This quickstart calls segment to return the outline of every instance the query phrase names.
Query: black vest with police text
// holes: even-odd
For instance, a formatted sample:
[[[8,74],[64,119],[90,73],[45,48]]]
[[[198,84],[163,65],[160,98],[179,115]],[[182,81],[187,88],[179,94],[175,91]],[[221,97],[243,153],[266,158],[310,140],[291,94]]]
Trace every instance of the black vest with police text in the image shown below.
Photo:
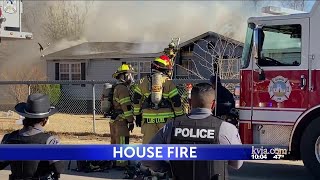
[[[223,121],[220,119],[213,116],[210,116],[204,119],[191,119],[186,116],[181,116],[176,118],[173,122],[173,128],[172,128],[170,144],[219,144],[219,133],[220,127]],[[223,180],[227,179],[228,175],[227,166],[227,161],[170,161],[172,169],[173,174],[176,180]]]
[[[48,161],[11,161],[10,164],[12,174],[10,175],[10,179],[40,179],[37,177],[41,177],[44,176],[51,171],[50,170],[49,168],[50,166]],[[8,134],[6,134],[3,139],[3,144],[46,144],[46,143],[48,139],[51,135],[43,132],[30,136],[23,136],[19,134],[19,130],[18,130]],[[20,152],[23,153],[25,152]]]

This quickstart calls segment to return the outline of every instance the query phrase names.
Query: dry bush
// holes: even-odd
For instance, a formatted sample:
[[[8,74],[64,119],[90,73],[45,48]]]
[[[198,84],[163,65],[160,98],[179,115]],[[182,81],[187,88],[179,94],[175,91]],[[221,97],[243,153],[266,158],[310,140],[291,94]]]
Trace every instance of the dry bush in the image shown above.
[[[22,65],[18,67],[17,66],[9,69],[2,70],[0,76],[2,80],[13,81],[19,81],[40,80],[46,80],[46,77],[42,67],[41,68],[41,64],[33,64],[29,65]],[[7,89],[7,93],[11,95],[17,103],[20,102],[25,101],[26,98],[28,94],[28,85],[26,84],[10,84]]]

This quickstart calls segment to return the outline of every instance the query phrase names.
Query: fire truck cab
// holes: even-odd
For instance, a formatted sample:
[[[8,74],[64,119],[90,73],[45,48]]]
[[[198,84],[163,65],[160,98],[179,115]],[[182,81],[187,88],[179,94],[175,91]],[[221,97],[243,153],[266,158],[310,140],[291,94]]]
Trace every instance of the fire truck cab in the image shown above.
[[[244,49],[241,61],[240,80],[240,105],[239,109],[240,129],[240,134],[244,144],[262,144],[282,146],[287,147],[290,159],[297,160],[303,160],[305,166],[320,180],[320,77],[320,2],[316,1],[312,9],[309,13],[294,14],[289,15],[258,17],[249,18]]]
[[[4,1],[0,1],[0,39],[3,40],[27,39],[32,39],[33,37],[32,33],[24,32],[21,31],[21,14],[23,13],[22,0],[2,0]]]

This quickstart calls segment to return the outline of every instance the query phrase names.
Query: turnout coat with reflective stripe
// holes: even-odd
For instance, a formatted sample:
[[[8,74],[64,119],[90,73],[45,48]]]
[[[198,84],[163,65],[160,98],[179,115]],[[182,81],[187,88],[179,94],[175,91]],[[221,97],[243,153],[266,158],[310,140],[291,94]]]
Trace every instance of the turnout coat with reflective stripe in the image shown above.
[[[125,119],[129,122],[133,122],[134,119],[133,118],[132,106],[131,102],[130,93],[128,87],[123,84],[117,84],[114,89],[113,102],[115,111],[116,110],[122,110],[123,112],[123,113],[119,115],[119,118],[124,120]]]
[[[148,99],[151,94],[150,89],[150,84],[151,82],[147,79],[149,78],[143,78],[136,84],[132,87],[134,92],[133,99],[134,115],[137,115],[142,114],[142,118],[153,119],[157,119],[172,118],[183,115],[183,112],[181,102],[181,96],[180,96],[175,84],[168,77],[164,75],[163,78],[163,91],[162,100],[164,101],[168,101],[170,105],[170,107],[164,107],[166,108],[161,107],[158,109],[153,109],[150,107],[144,107],[143,105],[147,99]]]

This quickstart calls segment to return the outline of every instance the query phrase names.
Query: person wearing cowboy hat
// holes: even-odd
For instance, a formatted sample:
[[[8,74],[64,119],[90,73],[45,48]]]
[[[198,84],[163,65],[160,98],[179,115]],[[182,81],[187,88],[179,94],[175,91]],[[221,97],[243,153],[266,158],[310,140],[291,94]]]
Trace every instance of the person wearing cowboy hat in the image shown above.
[[[113,106],[111,109],[113,110],[110,122],[110,128],[111,144],[129,144],[129,130],[131,133],[134,128],[134,120],[132,108],[131,103],[129,87],[134,81],[132,74],[136,73],[130,65],[126,64],[122,64],[112,76],[118,81],[114,86],[112,102]],[[116,161],[114,166],[121,168],[128,166],[128,161]]]
[[[23,122],[23,129],[17,130],[5,135],[2,140],[1,144],[46,144],[55,145],[60,144],[59,140],[56,137],[44,132],[44,127],[48,121],[49,116],[55,114],[58,110],[54,107],[50,105],[49,97],[44,94],[37,93],[29,95],[26,102],[19,103],[15,106],[15,110],[19,115],[24,117]],[[9,180],[42,179],[59,179],[60,175],[64,170],[65,165],[63,161],[0,161],[0,170],[4,169],[6,166],[10,165],[12,174],[9,176]]]
[[[227,88],[222,85],[221,80],[219,76],[212,75],[210,78],[210,82],[214,90],[216,90],[217,96],[216,102],[216,106],[217,107],[213,108],[213,114],[216,116],[222,117],[224,119],[231,111],[231,110],[235,108],[235,100],[233,95]]]

